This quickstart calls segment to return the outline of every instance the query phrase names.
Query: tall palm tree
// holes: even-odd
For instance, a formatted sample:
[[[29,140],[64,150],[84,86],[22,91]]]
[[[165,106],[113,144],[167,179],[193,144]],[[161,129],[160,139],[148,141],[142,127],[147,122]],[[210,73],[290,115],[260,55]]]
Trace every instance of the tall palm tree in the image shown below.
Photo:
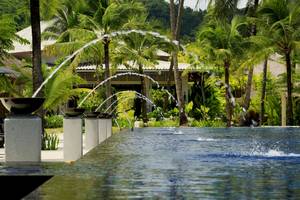
[[[90,41],[103,36],[117,30],[122,30],[124,26],[132,16],[138,15],[144,12],[144,8],[142,4],[131,1],[117,1],[100,0],[96,1],[87,1],[86,3],[89,9],[75,9],[72,7],[67,6],[62,10],[58,12],[61,13],[57,19],[56,23],[64,28],[59,32],[55,25],[51,28],[54,33],[53,36],[57,38],[57,43],[47,48],[48,53],[63,56],[69,55],[77,49]],[[109,47],[112,43],[108,37],[104,37],[102,42],[99,42],[91,46],[80,53],[74,58],[71,64],[73,67],[77,65],[82,61],[95,64],[98,66],[104,62],[105,68],[105,79],[110,76],[109,61]],[[105,88],[107,97],[111,96],[111,84],[109,80]],[[69,11],[71,15],[68,15]],[[110,104],[109,100],[107,104]],[[51,35],[51,33],[47,35]]]
[[[260,29],[257,34],[250,37],[251,43],[251,48],[247,50],[243,65],[248,66],[254,66],[261,63],[262,62],[264,62],[263,67],[263,77],[262,82],[261,99],[260,114],[260,118],[259,122],[261,126],[262,125],[264,121],[265,103],[266,96],[266,92],[267,74],[268,60],[271,55],[275,53],[275,48],[272,40],[270,40],[269,37],[265,37],[270,34],[267,29],[262,28],[267,26],[262,24],[264,24],[262,19],[260,21],[258,17],[258,19],[259,23],[256,24],[260,26]],[[248,75],[248,82],[249,80],[249,73]]]
[[[100,0],[100,4],[98,12],[94,16],[94,18],[101,27],[102,32],[105,34],[111,33],[110,32],[122,29],[122,27],[131,17],[136,15],[141,14],[145,11],[143,6],[141,4],[134,1],[116,1],[111,3],[107,0]],[[105,75],[105,79],[111,76],[109,66],[110,66],[109,61],[109,52],[110,38],[104,37],[103,41],[104,47],[104,55]],[[111,95],[111,81],[106,82],[106,99]],[[110,105],[110,100],[106,105]],[[101,16],[102,12],[104,14]]]
[[[137,71],[138,73],[143,74],[144,72],[144,67],[155,67],[155,64],[157,64],[157,58],[158,60],[157,51],[159,49],[168,49],[168,50],[176,48],[173,44],[167,42],[159,38],[154,37],[149,34],[145,36],[138,33],[132,33],[125,35],[121,38],[121,41],[114,51],[114,63],[117,65],[125,65],[128,69],[132,69]],[[130,29],[133,28],[141,28],[147,30],[152,30],[152,24],[146,21],[147,16],[140,16],[133,24],[131,23],[126,26]],[[149,92],[147,87],[145,83],[147,78],[141,77],[141,92],[144,96],[148,97]],[[142,109],[143,121],[146,122],[147,120],[147,107],[146,101],[142,101]]]
[[[237,12],[238,9],[237,6],[239,2],[243,2],[245,1],[237,0],[209,0],[209,4],[208,8],[214,11],[211,14],[221,20],[225,20],[230,22],[231,20]],[[245,91],[245,98],[243,103],[243,107],[247,110],[249,109],[251,98],[251,93],[253,74],[254,70],[254,66],[250,65],[248,71],[248,76],[247,83]],[[252,18],[256,16],[257,10],[259,4],[259,0],[247,0],[246,12],[245,13],[247,16]],[[254,23],[250,24],[250,35],[255,35],[257,30],[256,31],[257,27]],[[196,4],[200,3],[200,0],[198,0]]]
[[[199,42],[199,46],[207,55],[207,60],[213,63],[218,66],[224,66],[225,82],[225,89],[226,107],[227,123],[227,127],[231,127],[232,111],[232,106],[230,90],[230,68],[233,64],[234,59],[236,59],[242,56],[244,51],[244,48],[250,44],[243,38],[238,29],[243,25],[244,25],[238,17],[232,18],[231,24],[215,19],[211,19],[202,29],[199,34],[198,38]]]
[[[187,118],[185,111],[185,105],[183,93],[182,88],[182,80],[178,67],[178,55],[177,51],[173,51],[172,56],[172,62],[174,69],[174,75],[176,91],[179,110],[179,113],[180,125],[186,125],[188,121]],[[184,0],[180,0],[179,3],[178,14],[176,17],[175,12],[175,5],[174,0],[170,0],[170,22],[171,26],[172,38],[173,40],[177,40],[179,44],[179,38],[181,25],[182,17],[184,9],[183,7],[184,3]]]
[[[37,90],[40,85],[41,85],[43,81],[43,77],[41,65],[41,38],[40,17],[40,9],[39,0],[30,0],[31,21],[32,33],[32,62],[33,70],[32,68],[33,87],[33,91]],[[39,92],[38,96],[43,96],[42,92],[43,91]]]
[[[299,28],[300,24],[300,1],[278,0],[264,0],[259,12],[269,26],[270,32],[268,36],[276,46],[276,51],[284,57],[286,63],[287,75],[286,84],[287,82],[287,125],[293,125],[293,113],[292,92],[293,88],[292,79],[292,61],[291,57],[294,51],[296,50],[298,42],[300,39],[300,32]]]
[[[245,97],[244,101],[243,106],[245,110],[248,110],[249,106],[250,106],[251,96],[252,83],[254,70],[254,65],[250,65],[249,68],[248,72],[248,76],[247,83],[245,91]],[[251,18],[256,17],[258,8],[259,0],[249,0],[247,4],[247,6],[246,10],[247,16]],[[250,26],[250,35],[256,35],[257,31],[257,26],[255,23],[251,23]]]
[[[116,65],[125,65],[128,69],[132,69],[136,71],[141,74],[144,74],[144,67],[155,67],[157,57],[156,52],[158,47],[159,49],[159,44],[155,38],[148,36],[150,35],[144,36],[136,33],[132,33],[121,38],[125,42],[121,44],[115,49],[114,58]],[[148,88],[146,84],[147,79],[141,76],[141,93],[147,97],[149,92]],[[147,104],[143,99],[141,109],[142,107],[142,117],[144,122],[147,122]]]

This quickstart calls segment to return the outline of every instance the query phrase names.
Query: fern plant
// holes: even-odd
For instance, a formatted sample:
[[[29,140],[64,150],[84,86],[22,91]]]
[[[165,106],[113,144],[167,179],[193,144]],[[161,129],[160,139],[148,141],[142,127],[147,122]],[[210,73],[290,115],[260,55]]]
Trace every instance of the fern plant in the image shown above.
[[[44,108],[49,111],[57,109],[58,107],[64,103],[65,103],[71,98],[78,96],[83,92],[88,92],[91,90],[84,88],[77,88],[73,86],[75,86],[87,82],[77,75],[73,73],[73,69],[71,67],[67,67],[61,71],[56,74],[46,85],[45,90],[45,95],[46,99],[44,104]]]

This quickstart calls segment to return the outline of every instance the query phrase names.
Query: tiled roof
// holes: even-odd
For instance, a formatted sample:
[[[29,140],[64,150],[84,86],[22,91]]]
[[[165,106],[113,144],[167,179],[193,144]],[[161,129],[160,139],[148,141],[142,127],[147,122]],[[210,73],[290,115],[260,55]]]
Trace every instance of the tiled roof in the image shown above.
[[[144,70],[149,71],[154,71],[159,70],[164,71],[168,71],[170,66],[170,62],[168,61],[158,61],[155,67],[146,67],[148,66],[143,67]],[[78,72],[84,72],[95,71],[96,69],[96,65],[80,65],[82,66],[78,66],[77,69]],[[184,63],[179,63],[178,67],[180,71],[182,71],[190,67],[190,64]],[[117,67],[119,71],[125,71],[130,70],[130,68],[126,68],[126,66],[122,65],[117,66]],[[137,69],[134,67],[132,67],[132,69]]]
[[[17,35],[29,41],[31,43],[25,45],[20,43],[16,41],[14,41],[13,46],[14,44],[14,49],[8,52],[13,54],[16,53],[31,52],[32,50],[32,37],[31,26],[28,27],[18,32],[17,31]],[[42,32],[53,23],[53,19],[52,21],[41,21],[41,32]],[[43,50],[46,45],[50,45],[55,43],[55,40],[42,40],[41,45],[41,49]]]

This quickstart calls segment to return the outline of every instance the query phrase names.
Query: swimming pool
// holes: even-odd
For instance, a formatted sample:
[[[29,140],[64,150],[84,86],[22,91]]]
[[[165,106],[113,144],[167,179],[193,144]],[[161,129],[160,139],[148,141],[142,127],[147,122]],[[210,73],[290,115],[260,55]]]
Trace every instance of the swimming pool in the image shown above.
[[[142,128],[134,131],[115,135],[89,153],[82,159],[72,165],[65,166],[57,172],[55,176],[28,196],[27,198],[54,199],[296,199],[300,198],[300,132],[298,128],[218,128]]]

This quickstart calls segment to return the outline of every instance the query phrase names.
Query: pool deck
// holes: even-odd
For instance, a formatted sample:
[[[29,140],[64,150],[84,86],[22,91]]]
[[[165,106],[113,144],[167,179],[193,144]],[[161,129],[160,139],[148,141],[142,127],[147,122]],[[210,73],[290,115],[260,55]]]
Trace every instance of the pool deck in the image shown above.
[[[63,134],[59,134],[59,141],[58,150],[42,150],[41,155],[41,161],[44,162],[64,162],[63,155]],[[0,148],[0,163],[1,163],[5,162],[5,150],[4,148]],[[85,148],[85,138],[83,134],[83,154],[84,156],[87,152],[87,150]]]

